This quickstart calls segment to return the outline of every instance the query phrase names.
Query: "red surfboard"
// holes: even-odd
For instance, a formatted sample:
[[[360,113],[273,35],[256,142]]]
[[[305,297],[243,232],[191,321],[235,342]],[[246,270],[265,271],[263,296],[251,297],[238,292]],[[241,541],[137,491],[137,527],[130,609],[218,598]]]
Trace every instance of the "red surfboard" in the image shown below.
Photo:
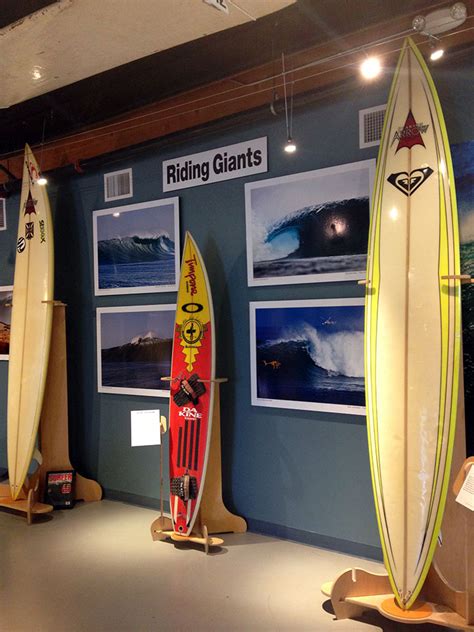
[[[191,534],[198,513],[205,480],[209,452],[214,394],[215,362],[214,322],[212,301],[208,279],[201,255],[191,235],[186,232],[177,304],[172,356],[169,425],[169,439],[170,509],[174,531],[180,535],[186,536]]]

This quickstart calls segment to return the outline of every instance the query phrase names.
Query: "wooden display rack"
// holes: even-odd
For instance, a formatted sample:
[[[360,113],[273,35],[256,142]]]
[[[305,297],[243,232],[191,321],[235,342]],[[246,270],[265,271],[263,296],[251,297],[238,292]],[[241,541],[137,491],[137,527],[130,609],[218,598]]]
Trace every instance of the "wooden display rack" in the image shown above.
[[[160,492],[161,513],[159,517],[153,521],[150,528],[153,541],[170,539],[176,542],[190,542],[202,544],[207,555],[209,547],[223,545],[223,538],[212,537],[208,534],[235,533],[244,533],[247,529],[245,520],[227,510],[222,499],[221,443],[220,414],[220,384],[226,382],[225,378],[215,380],[215,388],[212,426],[207,470],[199,512],[196,520],[197,526],[190,536],[183,536],[174,532],[171,519],[163,515],[163,485],[162,466],[163,460],[161,451],[160,467],[161,471]]]
[[[0,506],[24,513],[30,525],[34,515],[48,513],[54,509],[51,505],[38,502],[44,495],[47,471],[73,470],[69,457],[68,431],[67,368],[66,343],[65,308],[63,303],[54,301],[51,343],[47,377],[38,436],[43,461],[25,484],[19,499],[14,501],[11,497],[9,484],[0,484]],[[76,473],[75,482],[76,500],[96,501],[102,499],[102,490],[98,483]]]
[[[404,611],[396,603],[387,574],[371,573],[359,568],[350,569],[342,573],[333,583],[329,582],[322,586],[322,592],[330,598],[337,619],[358,618],[365,610],[376,609],[385,617],[403,624],[430,623],[449,628],[474,631],[474,513],[455,501],[468,470],[474,463],[474,457],[465,459],[465,426],[463,372],[461,365],[460,373],[461,377],[459,391],[457,425],[452,468],[451,481],[452,493],[448,493],[445,512],[441,530],[444,544],[438,548],[419,598],[411,609]]]

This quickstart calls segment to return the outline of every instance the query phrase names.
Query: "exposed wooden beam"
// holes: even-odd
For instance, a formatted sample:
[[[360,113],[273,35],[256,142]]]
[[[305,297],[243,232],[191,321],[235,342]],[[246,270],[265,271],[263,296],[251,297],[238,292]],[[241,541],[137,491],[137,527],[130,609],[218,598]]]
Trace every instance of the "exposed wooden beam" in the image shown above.
[[[270,104],[276,91],[281,99],[283,92],[283,79],[280,60],[275,61],[132,111],[123,116],[105,121],[101,124],[45,144],[41,148],[41,169],[45,172],[175,133]],[[331,85],[353,78],[357,67],[366,52],[375,52],[382,57],[386,66],[395,63],[404,35],[410,31],[413,13],[387,23],[373,25],[354,33],[288,56],[285,61],[287,83],[292,83],[294,95],[326,89]],[[459,31],[442,35],[443,43],[448,50],[472,44],[474,40],[474,17],[469,17]],[[22,154],[0,157],[0,163],[20,179],[22,172]],[[414,38],[423,50],[427,52],[429,48],[427,37],[415,34]],[[467,0],[468,15],[472,16],[474,9],[474,0]],[[0,171],[0,182],[6,182],[7,176]]]

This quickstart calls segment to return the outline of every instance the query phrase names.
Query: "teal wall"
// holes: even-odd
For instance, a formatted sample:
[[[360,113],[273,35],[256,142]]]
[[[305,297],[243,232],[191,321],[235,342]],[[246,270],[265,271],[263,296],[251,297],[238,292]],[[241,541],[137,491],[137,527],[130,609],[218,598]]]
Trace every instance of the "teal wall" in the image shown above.
[[[228,507],[249,520],[250,528],[345,550],[378,556],[379,544],[371,492],[364,417],[250,406],[249,326],[248,301],[363,296],[363,290],[354,282],[247,288],[244,187],[247,181],[279,176],[376,157],[376,149],[359,150],[358,109],[386,103],[390,76],[375,84],[346,86],[294,110],[293,134],[299,149],[292,157],[281,151],[286,138],[283,110],[276,119],[267,109],[100,160],[80,175],[67,170],[50,175],[56,244],[56,297],[67,303],[70,445],[73,463],[81,472],[98,480],[111,496],[155,505],[159,495],[159,447],[130,448],[130,410],[160,407],[167,414],[167,400],[97,393],[95,307],[175,302],[176,293],[98,297],[93,295],[92,210],[180,195],[181,245],[185,230],[192,232],[204,257],[212,287],[217,331],[217,376],[230,378],[221,391],[224,496]],[[262,136],[268,136],[269,174],[196,187],[163,195],[160,166],[164,160]],[[445,114],[452,144],[474,138],[472,111],[474,86],[471,54],[433,71]],[[8,199],[8,231],[0,234],[0,284],[12,283],[18,195]],[[132,166],[135,197],[116,203],[104,204],[103,173]],[[0,466],[6,464],[5,446],[6,363],[0,363]]]

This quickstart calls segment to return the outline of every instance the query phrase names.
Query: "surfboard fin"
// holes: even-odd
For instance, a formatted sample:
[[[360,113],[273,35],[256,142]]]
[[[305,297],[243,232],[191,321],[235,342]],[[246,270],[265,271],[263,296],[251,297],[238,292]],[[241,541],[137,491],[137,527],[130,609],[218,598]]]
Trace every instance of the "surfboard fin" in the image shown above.
[[[40,466],[43,462],[43,458],[41,453],[38,448],[35,448],[32,458],[37,461],[37,462]]]

